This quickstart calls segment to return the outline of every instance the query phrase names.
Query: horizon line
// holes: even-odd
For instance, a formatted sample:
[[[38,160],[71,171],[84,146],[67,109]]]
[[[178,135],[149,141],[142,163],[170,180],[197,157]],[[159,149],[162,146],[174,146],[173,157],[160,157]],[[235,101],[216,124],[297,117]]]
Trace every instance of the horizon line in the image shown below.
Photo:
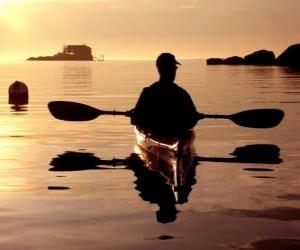
[[[9,63],[13,63],[32,62],[42,62],[40,61],[47,62],[98,62],[97,60],[89,61],[73,61],[53,60],[45,60],[27,61],[27,59],[22,58],[10,57],[12,58],[7,57],[9,58],[0,60],[1,65],[2,64]],[[105,61],[154,61],[157,59],[155,58],[115,58],[109,58],[107,59],[102,60]],[[208,60],[205,58],[178,58],[178,60],[186,61],[189,60]]]

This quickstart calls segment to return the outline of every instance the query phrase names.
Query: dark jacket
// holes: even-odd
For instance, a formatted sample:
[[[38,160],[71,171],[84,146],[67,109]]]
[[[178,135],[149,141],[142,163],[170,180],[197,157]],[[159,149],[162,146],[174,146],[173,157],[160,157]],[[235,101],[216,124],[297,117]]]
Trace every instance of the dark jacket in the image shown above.
[[[133,112],[131,119],[131,124],[147,128],[155,132],[170,133],[174,133],[193,128],[197,122],[198,112],[197,114],[196,108],[189,94],[185,90],[174,83],[169,83],[157,82],[148,87],[144,88]]]

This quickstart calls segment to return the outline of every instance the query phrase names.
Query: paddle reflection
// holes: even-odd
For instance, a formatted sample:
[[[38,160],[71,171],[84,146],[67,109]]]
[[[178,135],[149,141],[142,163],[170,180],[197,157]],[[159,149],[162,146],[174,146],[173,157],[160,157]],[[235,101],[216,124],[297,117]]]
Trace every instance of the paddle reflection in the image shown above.
[[[101,169],[105,170],[110,169],[114,169],[119,165],[125,164],[126,160],[119,159],[107,160],[102,160],[94,155],[94,154],[86,152],[78,152],[68,151],[58,156],[54,158],[53,158],[49,165],[54,166],[48,170],[51,171],[79,171]],[[102,165],[111,166],[113,167],[101,167],[98,165]]]
[[[280,157],[279,159],[280,153],[280,149],[277,145],[269,144],[255,144],[251,145],[248,145],[241,147],[236,148],[231,154],[235,157],[228,158],[224,157],[206,157],[198,156],[196,157],[198,161],[218,162],[241,163],[274,164],[278,164],[282,162],[283,161]]]
[[[176,158],[171,161],[167,158],[158,157],[156,149],[151,148],[150,154],[141,148],[139,154],[134,153],[125,159],[120,159],[104,160],[95,156],[94,154],[86,152],[66,152],[52,159],[50,163],[52,167],[48,171],[72,171],[95,170],[125,169],[133,171],[136,178],[134,182],[135,188],[139,193],[139,196],[144,200],[151,203],[157,204],[159,208],[156,213],[156,218],[159,223],[166,223],[175,221],[177,216],[178,211],[176,205],[188,202],[188,197],[192,190],[192,186],[196,183],[195,170],[200,161],[221,162],[278,164],[283,161],[279,157],[280,149],[276,145],[266,144],[249,145],[238,148],[231,154],[235,157],[229,158],[195,156],[193,143],[194,134],[190,134],[181,145],[181,150],[176,154]]]

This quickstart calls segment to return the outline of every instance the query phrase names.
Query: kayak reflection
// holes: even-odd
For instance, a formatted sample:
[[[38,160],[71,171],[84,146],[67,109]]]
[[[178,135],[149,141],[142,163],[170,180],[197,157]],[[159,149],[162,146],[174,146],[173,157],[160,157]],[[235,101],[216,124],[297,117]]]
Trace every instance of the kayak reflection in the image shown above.
[[[146,201],[158,205],[159,209],[156,213],[157,221],[161,223],[175,222],[178,211],[175,205],[186,203],[192,190],[192,186],[196,183],[195,170],[197,165],[202,161],[217,162],[248,163],[278,164],[283,161],[279,157],[280,150],[278,146],[270,144],[265,144],[249,145],[238,148],[231,154],[235,156],[230,158],[214,157],[206,157],[196,156],[194,144],[195,135],[193,131],[189,131],[176,138],[158,138],[139,129],[135,129],[137,141],[135,148],[135,152],[125,159],[120,159],[104,160],[95,156],[94,154],[86,152],[66,152],[52,159],[50,163],[52,167],[48,171],[71,171],[94,170],[127,169],[132,171],[137,178],[134,182],[136,191],[139,191],[139,196]]]
[[[170,185],[172,188],[176,201],[180,200],[180,195],[181,187],[185,185],[186,177],[190,170],[195,164],[195,150],[194,143],[195,135],[192,130],[188,130],[180,135],[176,136],[160,136],[154,135],[140,128],[135,128],[136,139],[137,141],[135,148],[135,152],[144,162],[146,167],[147,167],[151,170],[157,171],[166,178],[166,183]]]
[[[136,155],[142,160],[143,168],[138,167],[131,163],[129,163],[130,168],[133,169],[137,178],[136,185],[136,189],[140,191],[140,196],[146,201],[157,204],[160,208],[157,212],[157,222],[166,223],[174,221],[178,212],[176,208],[175,204],[182,204],[188,201],[188,196],[192,189],[191,187],[196,183],[195,174],[195,169],[197,162],[195,159],[195,150],[194,143],[195,135],[192,130],[188,130],[177,136],[164,136],[152,134],[136,126],[135,131],[137,142],[135,148]]]

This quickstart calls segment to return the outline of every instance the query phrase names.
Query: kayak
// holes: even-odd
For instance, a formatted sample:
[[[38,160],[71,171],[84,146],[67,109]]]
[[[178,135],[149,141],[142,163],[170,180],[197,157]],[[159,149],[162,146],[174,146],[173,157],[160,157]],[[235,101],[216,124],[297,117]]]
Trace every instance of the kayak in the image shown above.
[[[195,161],[195,150],[194,143],[195,135],[192,130],[188,130],[179,136],[165,136],[153,134],[148,132],[142,128],[138,127],[135,127],[136,145],[134,150],[145,163],[146,167],[152,170],[157,171],[166,178],[166,183],[172,187],[176,201],[180,200],[180,190],[185,186],[186,178]]]

